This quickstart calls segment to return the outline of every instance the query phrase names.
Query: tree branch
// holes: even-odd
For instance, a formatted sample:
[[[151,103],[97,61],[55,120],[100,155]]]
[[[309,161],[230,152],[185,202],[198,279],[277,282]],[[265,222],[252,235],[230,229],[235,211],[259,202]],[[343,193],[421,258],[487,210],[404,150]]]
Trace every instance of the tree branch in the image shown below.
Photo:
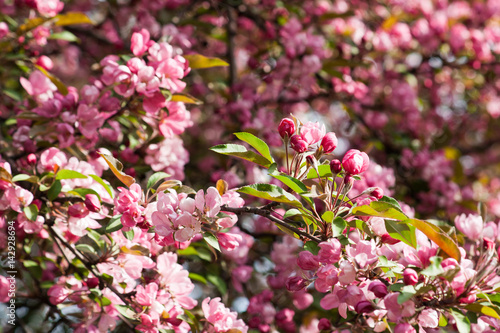
[[[272,211],[264,207],[268,206],[260,207],[250,207],[246,206],[239,208],[234,207],[230,207],[226,205],[221,206],[221,211],[231,212],[237,214],[253,214],[265,217],[271,221],[294,232],[299,235],[309,239],[319,244],[322,240],[299,229],[290,225],[284,221],[272,215]]]

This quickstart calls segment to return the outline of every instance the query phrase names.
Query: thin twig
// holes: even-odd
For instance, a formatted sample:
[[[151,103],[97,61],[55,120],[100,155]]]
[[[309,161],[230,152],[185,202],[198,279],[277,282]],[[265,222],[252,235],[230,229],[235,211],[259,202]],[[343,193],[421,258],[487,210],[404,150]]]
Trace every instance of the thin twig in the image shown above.
[[[297,234],[307,238],[317,243],[321,243],[321,239],[318,238],[290,225],[284,221],[272,215],[272,211],[265,208],[267,206],[261,207],[250,207],[246,206],[239,208],[234,207],[230,207],[226,205],[221,206],[221,211],[231,212],[237,214],[243,214],[247,213],[249,214],[253,214],[265,217],[271,221],[296,233]]]

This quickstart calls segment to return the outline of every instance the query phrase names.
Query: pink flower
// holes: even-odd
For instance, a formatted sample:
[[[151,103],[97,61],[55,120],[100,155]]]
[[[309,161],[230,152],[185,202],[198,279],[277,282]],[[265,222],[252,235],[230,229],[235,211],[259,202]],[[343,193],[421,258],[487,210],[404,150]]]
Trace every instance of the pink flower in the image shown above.
[[[158,290],[158,285],[153,282],[148,284],[145,289],[142,285],[137,286],[136,290],[136,294],[135,296],[138,303],[144,306],[151,306],[156,297]]]
[[[237,313],[231,311],[227,308],[220,302],[220,298],[215,298],[211,299],[207,297],[202,303],[202,308],[204,315],[208,322],[212,324],[215,331],[216,332],[238,331],[242,333],[246,333],[248,330],[248,328],[241,319],[237,319]]]
[[[62,168],[66,165],[68,161],[65,154],[58,149],[53,147],[51,147],[43,152],[40,157],[39,164],[37,168],[40,173],[48,171],[52,171]]]
[[[23,87],[29,95],[33,96],[38,102],[43,102],[48,100],[54,97],[53,92],[57,91],[57,87],[41,72],[37,70],[32,72],[29,77],[29,79],[22,77],[20,78],[20,82]]]
[[[325,125],[318,122],[314,123],[312,122],[308,122],[301,127],[300,132],[302,138],[306,141],[308,145],[312,145],[322,140],[322,139],[325,135],[326,129],[325,130]]]
[[[344,285],[346,285],[350,284],[355,281],[356,275],[356,271],[352,263],[348,261],[345,260],[340,263],[339,267],[340,271],[338,278],[339,282]]]
[[[4,37],[9,33],[9,29],[7,24],[4,22],[0,22],[0,39]]]
[[[33,200],[33,194],[30,192],[16,185],[13,187],[9,187],[4,193],[3,199],[7,201],[11,209],[18,212],[21,212],[21,208],[29,206]]]
[[[395,322],[399,321],[403,317],[409,317],[415,315],[415,305],[413,301],[409,300],[399,305],[398,299],[399,293],[392,293],[387,295],[384,299],[384,303],[387,310],[387,316],[388,320]]]
[[[347,246],[346,251],[349,256],[354,259],[358,265],[362,268],[375,262],[378,260],[378,256],[376,252],[376,247],[373,241],[368,241],[360,240],[355,246]]]
[[[307,251],[304,251],[300,252],[298,257],[297,259],[297,263],[300,268],[304,270],[315,270],[319,268],[319,262],[316,256],[314,256],[311,252]]]
[[[341,243],[335,238],[333,238],[319,244],[320,249],[318,253],[319,261],[323,263],[328,263],[333,264],[339,261],[341,252]]]
[[[147,51],[149,47],[153,45],[155,43],[152,41],[150,41],[150,35],[149,31],[145,29],[141,29],[141,31],[133,33],[132,37],[131,38],[131,50],[134,55],[139,57],[140,56],[145,52]]]
[[[59,1],[60,0],[35,0],[37,8],[41,15],[45,16],[52,17],[56,16],[63,8],[64,7],[64,3]]]
[[[416,333],[416,330],[408,323],[398,323],[394,329],[394,333]]]
[[[195,201],[196,207],[200,212],[208,217],[215,217],[219,213],[221,204],[222,204],[222,199],[218,191],[215,187],[209,187],[206,192],[206,196],[203,191],[204,190],[199,190],[195,197]]]
[[[18,219],[19,227],[23,229],[27,234],[36,234],[42,230],[45,220],[43,216],[38,215],[35,221],[32,221],[27,218],[24,213],[18,215]]]
[[[55,305],[62,303],[69,295],[70,294],[70,290],[58,284],[51,286],[51,288],[46,292],[49,297],[50,302]]]
[[[343,164],[344,169],[348,174],[355,175],[359,174],[367,170],[369,163],[369,159],[367,154],[355,149],[350,149],[345,155],[342,161],[342,166]]]
[[[464,234],[467,237],[472,240],[478,240],[481,238],[483,230],[483,221],[481,216],[470,214],[466,216],[465,214],[461,214],[455,218],[455,224],[458,230]]]
[[[292,149],[299,153],[302,153],[306,151],[308,146],[307,142],[304,140],[303,140],[302,136],[298,135],[295,135],[291,137],[290,144]]]
[[[418,280],[418,275],[416,271],[410,268],[406,268],[403,273],[403,280],[406,285],[413,285],[417,284]]]
[[[235,249],[242,241],[243,240],[241,236],[237,234],[227,233],[226,233],[221,232],[217,234],[220,246],[228,251],[231,251]]]
[[[418,317],[418,321],[420,326],[434,328],[438,326],[439,320],[439,315],[437,311],[433,309],[425,309],[420,312],[420,313]]]
[[[185,129],[192,126],[191,115],[186,109],[185,104],[180,102],[167,102],[166,106],[168,110],[168,114],[163,112],[161,114],[161,119],[159,125],[159,129],[161,134],[166,137],[172,137],[183,133]]]

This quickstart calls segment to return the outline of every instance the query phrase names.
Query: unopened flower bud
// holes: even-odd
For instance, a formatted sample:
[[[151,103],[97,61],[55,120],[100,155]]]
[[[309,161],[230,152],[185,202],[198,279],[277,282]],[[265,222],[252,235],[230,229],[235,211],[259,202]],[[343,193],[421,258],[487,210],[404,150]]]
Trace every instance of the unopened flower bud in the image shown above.
[[[369,194],[374,197],[378,200],[380,200],[383,196],[384,194],[382,189],[378,187],[377,187]]]
[[[85,196],[85,200],[84,202],[87,209],[92,212],[99,212],[101,208],[101,204],[99,198],[94,194],[88,194]]]
[[[417,284],[418,280],[418,273],[414,270],[410,268],[406,268],[403,273],[403,281],[405,285],[413,285]]]
[[[293,137],[292,135],[290,142],[292,149],[299,153],[302,153],[306,151],[308,146],[307,142],[305,140],[304,141],[300,135],[294,135]]]
[[[342,171],[342,166],[341,162],[337,159],[335,159],[330,162],[330,169],[332,173],[333,174],[337,174]]]
[[[298,257],[297,259],[297,263],[300,268],[304,270],[315,270],[319,268],[319,262],[317,258],[311,252],[307,251],[303,251],[301,252],[300,252]]]
[[[37,60],[36,64],[41,67],[49,71],[52,70],[53,66],[53,64],[52,60],[48,57],[44,55],[41,55]]]
[[[396,244],[400,242],[401,241],[392,237],[387,233],[383,235],[382,234],[381,241],[382,243],[392,245]]]
[[[475,302],[477,298],[476,294],[471,294],[466,297],[460,298],[459,301],[461,303],[470,304]]]
[[[299,291],[305,288],[307,284],[306,280],[298,276],[292,276],[294,277],[289,277],[286,282],[286,286],[287,290],[292,291],[294,292]]]
[[[388,293],[387,286],[382,282],[378,280],[374,280],[376,281],[371,282],[368,288],[369,291],[373,292],[376,297],[381,298],[385,297]]]
[[[99,284],[99,279],[96,277],[91,277],[93,278],[88,278],[86,281],[87,286],[89,289],[96,288]]]
[[[27,162],[32,165],[35,165],[37,161],[37,158],[35,154],[32,153],[27,156]]]
[[[89,211],[82,202],[79,202],[73,205],[68,208],[68,212],[69,216],[78,218],[82,218],[86,217],[89,213]]]
[[[278,131],[281,137],[285,139],[286,138],[291,138],[295,132],[296,128],[295,129],[295,124],[292,119],[287,118],[283,118],[280,123],[278,127]]]
[[[360,314],[365,313],[369,313],[373,311],[374,309],[374,308],[371,302],[366,300],[358,302],[355,306],[355,311]]]
[[[334,151],[338,144],[338,141],[336,135],[332,132],[328,132],[323,138],[321,142],[321,146],[323,147],[323,151],[326,155]]]
[[[350,149],[345,155],[342,161],[342,166],[343,164],[344,169],[348,174],[355,175],[359,174],[367,170],[369,163],[369,159],[367,154],[355,149]]]
[[[331,327],[332,327],[331,323],[328,319],[324,318],[319,319],[318,328],[320,331],[325,330],[330,331]]]
[[[309,166],[316,170],[318,169],[318,166],[316,158],[312,155],[308,155],[306,158],[306,160]]]

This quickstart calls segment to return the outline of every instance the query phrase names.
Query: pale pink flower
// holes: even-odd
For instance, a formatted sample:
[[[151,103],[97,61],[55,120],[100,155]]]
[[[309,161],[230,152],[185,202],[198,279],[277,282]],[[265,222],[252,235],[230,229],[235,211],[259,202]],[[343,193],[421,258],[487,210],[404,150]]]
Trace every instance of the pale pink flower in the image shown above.
[[[375,262],[378,260],[378,256],[376,252],[376,246],[373,240],[369,241],[360,240],[354,247],[349,245],[346,247],[346,251],[349,256],[355,260],[358,265],[362,268]]]
[[[300,130],[300,134],[303,140],[307,142],[308,145],[312,145],[316,143],[321,141],[325,135],[326,132],[325,125],[317,122],[316,123],[310,122],[308,122],[302,126]]]
[[[221,300],[219,297],[211,299],[207,297],[202,303],[202,308],[204,315],[208,322],[213,325],[214,332],[238,331],[242,333],[246,333],[248,330],[248,328],[241,319],[237,319],[237,313],[232,311],[224,306],[225,305],[219,301]]]
[[[153,45],[155,43],[152,41],[150,41],[150,35],[149,31],[145,29],[142,29],[138,32],[133,33],[132,37],[131,38],[131,50],[134,55],[139,57],[140,56],[145,52],[147,51],[149,47]]]
[[[141,285],[137,286],[136,290],[136,294],[135,296],[138,303],[145,306],[150,306],[156,298],[156,297],[158,290],[158,286],[155,282],[151,282],[145,288]]]
[[[459,231],[463,233],[467,237],[472,240],[477,240],[481,238],[483,230],[483,220],[481,216],[470,214],[466,216],[465,214],[461,214],[455,218],[455,225]]]
[[[356,271],[352,263],[346,260],[345,260],[341,262],[339,266],[340,272],[338,276],[338,279],[341,284],[346,285],[350,284],[355,281],[356,275]]]
[[[420,313],[418,317],[418,321],[420,326],[434,328],[438,326],[439,319],[439,315],[437,311],[433,309],[425,309],[420,312]]]
[[[64,7],[64,3],[59,1],[60,0],[35,0],[37,8],[41,15],[45,16],[52,17],[56,16],[63,8]]]
[[[319,244],[320,249],[318,253],[319,260],[320,262],[333,264],[339,261],[341,252],[341,244],[336,238],[332,238],[327,241]]]
[[[42,72],[36,70],[31,73],[28,79],[21,77],[20,82],[23,87],[29,95],[33,96],[38,102],[43,102],[48,100],[54,97],[53,92],[57,91],[57,87],[51,82],[49,78],[45,76]]]
[[[58,284],[55,285],[53,285],[47,292],[48,297],[49,295],[49,300],[52,304],[56,305],[61,303],[69,296],[70,292],[70,290],[63,286]]]
[[[166,106],[168,110],[168,113],[162,112],[160,122],[158,126],[161,134],[166,137],[172,137],[176,135],[182,134],[186,128],[191,127],[193,124],[190,113],[186,109],[185,104],[180,102],[167,102]]]
[[[398,299],[399,293],[392,293],[387,295],[384,299],[384,304],[387,311],[387,316],[388,320],[395,322],[399,321],[403,317],[409,317],[415,315],[415,305],[413,301],[409,300],[399,305]]]
[[[208,217],[216,217],[220,210],[220,207],[222,203],[222,199],[218,191],[215,187],[209,187],[207,190],[205,195],[203,190],[198,191],[195,197],[195,201],[196,207],[200,212]]]
[[[16,185],[13,187],[9,187],[4,193],[2,200],[7,202],[11,209],[15,211],[20,212],[22,207],[26,207],[30,205],[34,198],[32,193]]]
[[[225,249],[225,250],[230,251],[234,250],[242,241],[242,237],[238,234],[226,233],[221,232],[217,234],[220,246]]]
[[[43,225],[45,221],[44,217],[40,215],[37,216],[35,221],[29,220],[24,213],[18,215],[18,219],[19,227],[23,229],[27,234],[35,234],[41,231],[43,227]]]
[[[51,147],[43,152],[40,157],[38,166],[37,167],[38,171],[41,173],[48,171],[54,171],[57,165],[58,170],[62,168],[67,164],[68,160],[65,154],[58,149],[53,147]]]

